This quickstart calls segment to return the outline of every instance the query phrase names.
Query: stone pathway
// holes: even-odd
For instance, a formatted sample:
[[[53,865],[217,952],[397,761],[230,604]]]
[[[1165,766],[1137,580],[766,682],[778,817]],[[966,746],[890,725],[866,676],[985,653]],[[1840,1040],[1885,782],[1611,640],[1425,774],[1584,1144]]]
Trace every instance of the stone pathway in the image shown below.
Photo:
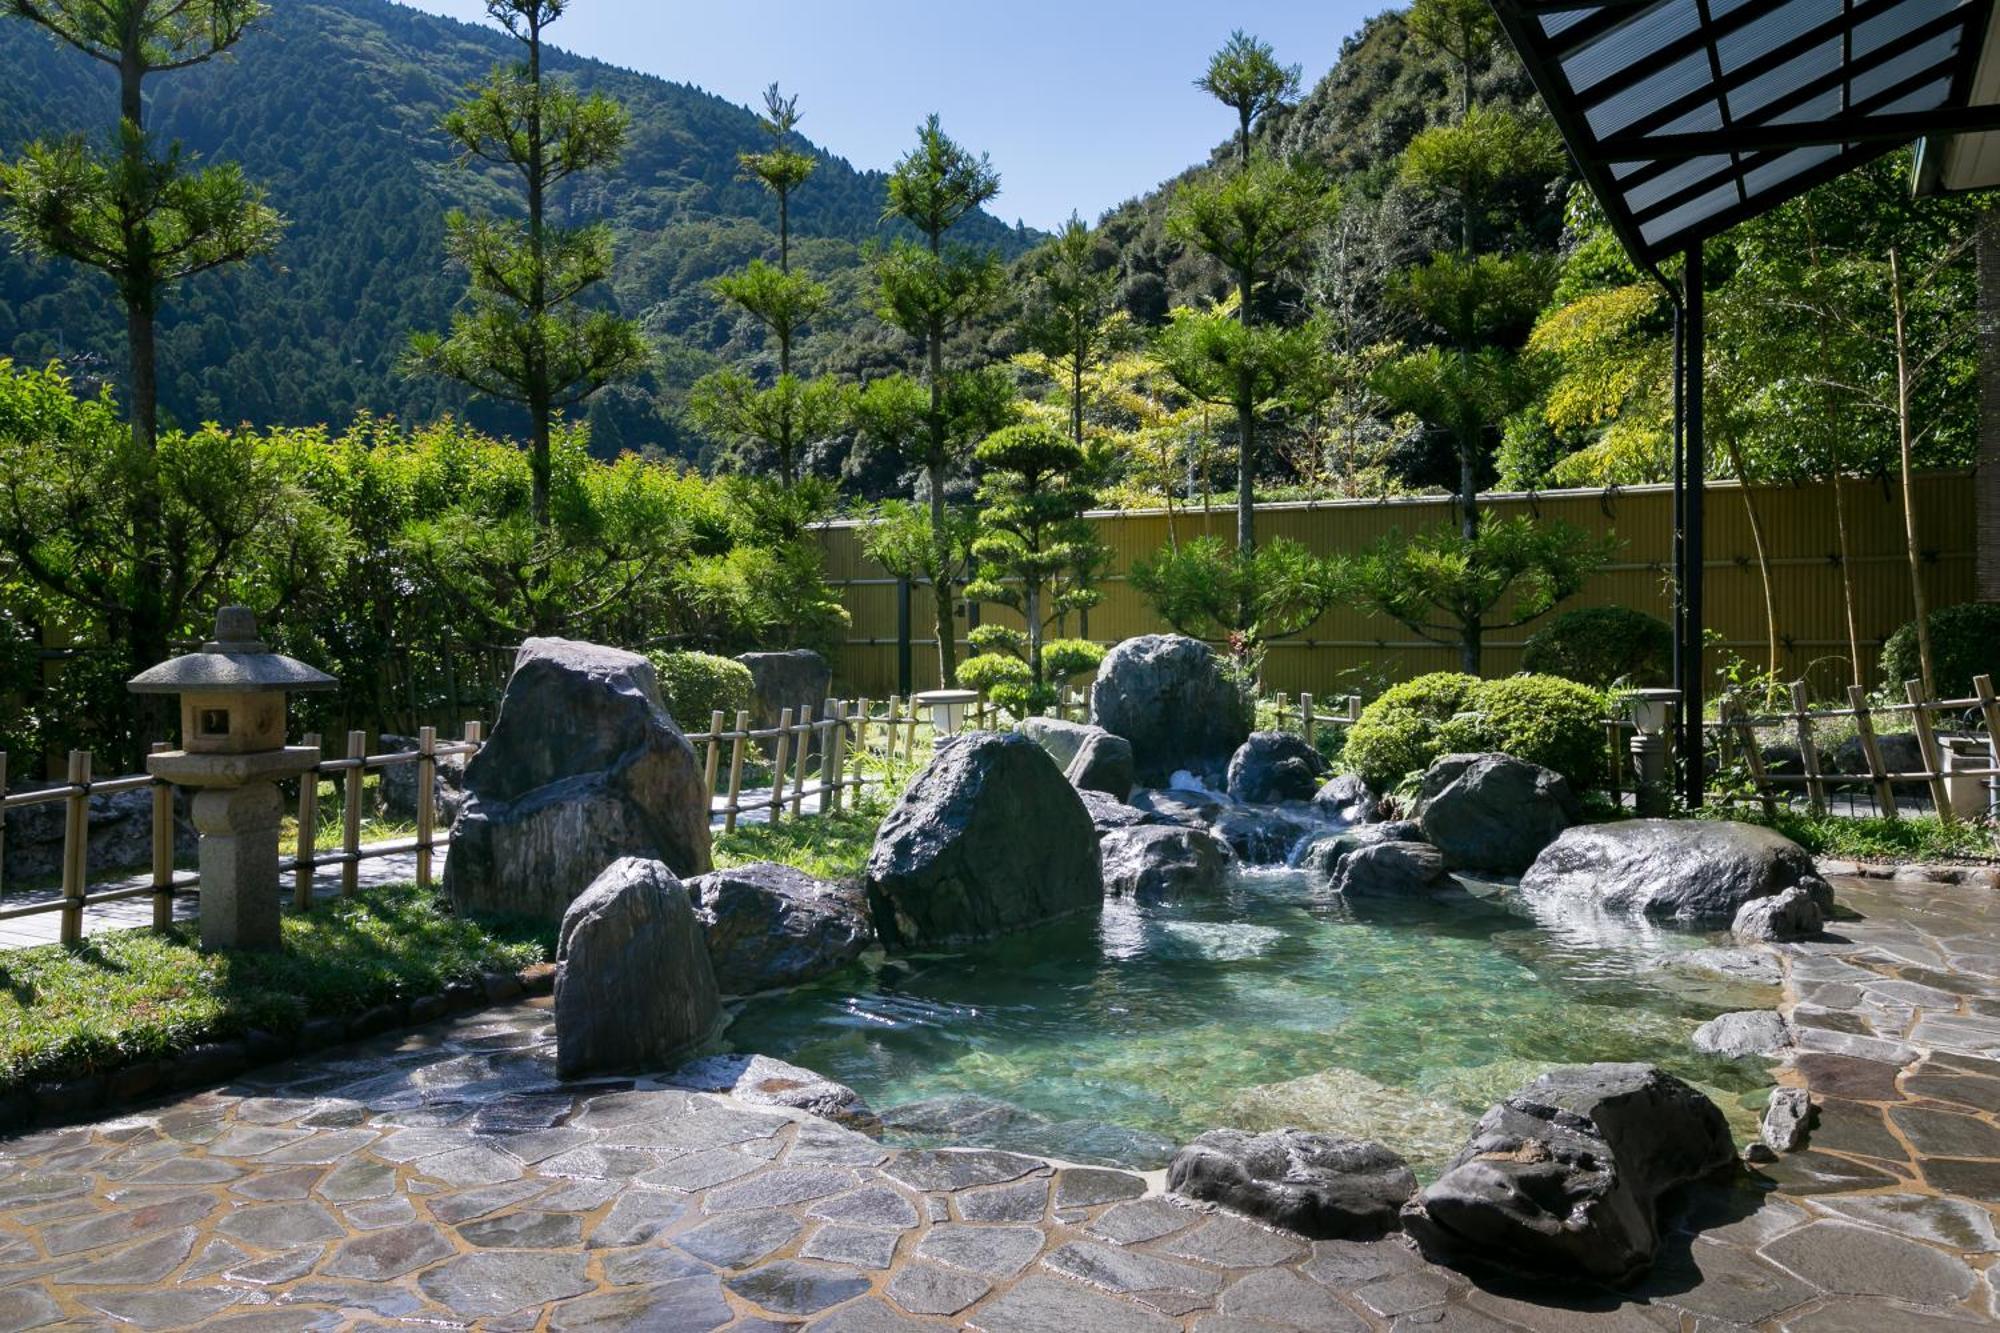
[[[1427,1264],[1401,1241],[1309,1242],[1159,1195],[1156,1179],[987,1150],[900,1151],[820,1120],[630,1080],[555,1083],[545,1000],[328,1052],[114,1120],[0,1143],[0,1331],[49,1326],[171,1328],[808,1329],[856,1333],[968,1326],[994,1333],[1270,1333],[1274,1330],[1796,1330],[1800,1333],[1954,1331],[1993,1320],[2000,1172],[2000,1026],[2000,904],[1983,888],[1842,881],[1842,898],[1866,919],[1840,923],[1841,940],[1782,951],[1803,1047],[1795,1073],[1823,1104],[1812,1149],[1692,1201],[1649,1280],[1626,1293],[1579,1293],[1458,1274]]]

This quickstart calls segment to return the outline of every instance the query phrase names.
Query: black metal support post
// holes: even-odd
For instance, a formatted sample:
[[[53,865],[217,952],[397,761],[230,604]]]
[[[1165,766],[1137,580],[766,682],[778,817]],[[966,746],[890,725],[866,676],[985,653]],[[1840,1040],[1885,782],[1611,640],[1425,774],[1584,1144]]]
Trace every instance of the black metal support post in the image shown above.
[[[1684,616],[1683,590],[1686,585],[1685,544],[1685,482],[1683,465],[1685,444],[1685,345],[1686,325],[1680,300],[1676,294],[1673,316],[1672,431],[1670,448],[1672,489],[1670,586],[1672,595],[1672,688],[1681,691],[1686,689],[1685,666],[1682,652]],[[1671,722],[1677,745],[1682,736],[1684,716],[1677,701]]]
[[[1681,627],[1685,726],[1681,753],[1686,804],[1691,811],[1705,804],[1706,778],[1704,736],[1705,698],[1704,635],[1705,534],[1704,521],[1706,462],[1704,419],[1705,363],[1705,300],[1702,250],[1698,242],[1687,251],[1684,269],[1685,305],[1685,521]]]
[[[913,692],[913,663],[911,633],[912,587],[909,578],[899,578],[897,585],[897,645],[898,694],[907,697]]]

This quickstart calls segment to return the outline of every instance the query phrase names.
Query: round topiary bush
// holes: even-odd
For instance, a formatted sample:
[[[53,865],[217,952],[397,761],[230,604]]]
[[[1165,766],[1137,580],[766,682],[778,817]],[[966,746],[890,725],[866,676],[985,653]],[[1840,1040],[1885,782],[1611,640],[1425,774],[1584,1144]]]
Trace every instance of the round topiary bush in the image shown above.
[[[689,652],[655,652],[647,655],[654,666],[664,706],[684,731],[706,732],[715,711],[719,710],[725,715],[725,725],[733,725],[736,712],[750,709],[755,686],[750,670],[740,662],[713,654]]]
[[[1635,687],[1664,686],[1671,678],[1673,644],[1671,627],[1660,619],[1626,607],[1608,606],[1564,612],[1527,640],[1522,661],[1527,672],[1551,675],[1601,689],[1620,683]]]
[[[1473,694],[1472,710],[1478,717],[1472,728],[1479,750],[1502,752],[1543,766],[1563,775],[1578,791],[1596,784],[1608,765],[1604,722],[1608,705],[1602,692],[1571,680],[1549,675],[1522,675],[1483,682]]]
[[[1465,710],[1480,682],[1475,676],[1442,671],[1395,685],[1369,704],[1348,731],[1342,754],[1343,764],[1376,791],[1391,791],[1413,772],[1420,772],[1446,750],[1441,731],[1454,715]]]
[[[1927,617],[1936,675],[1935,688],[1943,698],[1964,698],[1972,696],[1972,679],[1978,675],[1990,675],[2000,686],[2000,603],[1970,603],[1936,610]],[[1902,682],[1922,677],[1916,624],[1913,620],[1892,634],[1882,649],[1881,668],[1886,681],[1899,689]]]

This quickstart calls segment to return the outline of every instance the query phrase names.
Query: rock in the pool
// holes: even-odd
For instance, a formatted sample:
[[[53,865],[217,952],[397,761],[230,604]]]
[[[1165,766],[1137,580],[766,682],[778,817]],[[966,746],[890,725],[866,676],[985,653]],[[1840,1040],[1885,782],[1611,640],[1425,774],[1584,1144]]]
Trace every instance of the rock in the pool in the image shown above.
[[[1370,1238],[1395,1227],[1399,1211],[1415,1192],[1417,1181],[1404,1160],[1382,1145],[1368,1141],[1286,1129],[1260,1134],[1222,1128],[1204,1133],[1177,1154],[1168,1169],[1167,1188],[1188,1198],[1213,1203],[1314,1239]]]
[[[1067,767],[1066,777],[1078,790],[1102,792],[1122,802],[1130,795],[1135,781],[1135,765],[1131,746],[1124,738],[1104,732],[1087,737]]]
[[[1775,1056],[1791,1048],[1794,1040],[1790,1025],[1781,1014],[1771,1010],[1747,1010],[1723,1014],[1702,1024],[1691,1036],[1691,1043],[1699,1052],[1731,1058]]]
[[[1212,781],[1221,781],[1231,757],[1251,732],[1250,709],[1242,691],[1207,644],[1182,635],[1148,635],[1129,639],[1112,648],[1101,664],[1092,689],[1091,722],[1132,743],[1138,781],[1155,787],[1169,782],[1176,771],[1187,770]]]
[[[1228,767],[1228,792],[1235,801],[1256,804],[1273,804],[1288,801],[1314,801],[1328,765],[1315,748],[1296,735],[1280,731],[1254,732],[1236,751]]]
[[[1435,762],[1423,778],[1421,823],[1427,840],[1439,849],[1452,868],[1504,875],[1520,874],[1576,819],[1578,806],[1566,780],[1551,770],[1505,754],[1448,755]]]
[[[1016,723],[1015,730],[1029,737],[1046,750],[1059,767],[1066,770],[1086,741],[1096,735],[1107,734],[1103,727],[1050,717],[1027,717]]]
[[[1809,854],[1779,833],[1759,826],[1735,822],[1648,819],[1574,827],[1566,832],[1541,855],[1521,881],[1524,895],[1589,897],[1603,906],[1685,923],[1720,924],[1733,922],[1746,903],[1799,888],[1824,911],[1832,909],[1832,889],[1819,875]]]
[[[1442,1175],[1403,1211],[1404,1226],[1433,1261],[1619,1285],[1634,1280],[1651,1268],[1660,1243],[1659,1203],[1665,1192],[1732,1165],[1737,1157],[1724,1114],[1702,1093],[1651,1065],[1599,1064],[1561,1068],[1543,1075],[1485,1113],[1469,1142],[1448,1164]]]
[[[554,1002],[558,1073],[563,1077],[606,1071],[649,1071],[667,1067],[716,1034],[723,1020],[720,998],[703,935],[684,885],[659,861],[625,858],[613,863],[568,907],[559,934]]]
[[[535,638],[520,648],[489,740],[465,766],[466,789],[443,872],[443,889],[461,915],[506,914],[558,922],[570,904],[610,863],[627,856],[661,860],[677,875],[695,876],[710,870],[709,799],[701,766],[691,746],[662,706],[652,666],[643,657],[616,649],[560,639]]]
[[[1153,822],[1153,817],[1144,811],[1102,792],[1079,788],[1078,793],[1100,838],[1115,829],[1135,827]]]
[[[1252,865],[1288,865],[1296,851],[1324,826],[1314,824],[1300,806],[1285,808],[1230,806],[1219,809],[1211,830],[1226,842],[1244,863]]]
[[[729,1054],[706,1057],[681,1066],[661,1081],[669,1086],[732,1096],[751,1104],[795,1109],[869,1133],[879,1133],[882,1122],[855,1090],[806,1069],[762,1055]]]
[[[1107,832],[1100,841],[1106,895],[1129,897],[1146,905],[1215,893],[1223,886],[1233,855],[1227,843],[1206,831],[1171,825],[1147,825]]]
[[[1147,817],[1148,822],[1174,823],[1197,828],[1210,828],[1232,804],[1225,799],[1208,792],[1183,788],[1142,788],[1133,790],[1127,802]]]
[[[685,882],[703,929],[718,984],[725,994],[742,995],[799,985],[846,965],[867,949],[875,937],[859,889],[820,880],[783,864],[756,863],[718,870]]]
[[[1805,886],[1795,885],[1777,894],[1745,902],[1733,918],[1731,930],[1736,939],[1746,942],[1787,942],[1814,938],[1821,933],[1825,921],[1821,907]]]
[[[1308,843],[1295,859],[1297,867],[1330,882],[1338,871],[1341,862],[1349,855],[1364,848],[1387,842],[1423,842],[1421,826],[1411,821],[1390,821],[1355,827],[1340,833],[1322,836]]]
[[[1327,780],[1312,797],[1313,803],[1330,813],[1335,818],[1355,825],[1372,824],[1379,816],[1381,803],[1360,777],[1353,774],[1339,774]]]
[[[1340,859],[1330,882],[1335,891],[1349,897],[1393,897],[1420,894],[1452,886],[1443,856],[1436,848],[1421,842],[1380,841],[1358,849]]]
[[[999,935],[1102,906],[1103,886],[1096,830],[1082,800],[1045,750],[1023,734],[970,732],[940,754],[911,784],[879,829],[866,870],[867,898],[880,940],[888,948],[925,948]]]

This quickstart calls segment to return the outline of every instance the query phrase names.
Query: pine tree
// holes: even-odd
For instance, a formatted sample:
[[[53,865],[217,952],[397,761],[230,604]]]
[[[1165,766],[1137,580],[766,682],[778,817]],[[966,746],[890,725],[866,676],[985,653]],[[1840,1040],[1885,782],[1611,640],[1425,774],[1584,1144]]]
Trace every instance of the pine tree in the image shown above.
[[[1113,353],[1117,340],[1112,317],[1116,310],[1117,268],[1100,257],[1096,238],[1079,216],[1073,214],[1059,233],[1025,261],[1030,282],[1019,326],[1024,341],[1067,380],[1072,442],[1081,450],[1084,445],[1084,384],[1087,377]]]

